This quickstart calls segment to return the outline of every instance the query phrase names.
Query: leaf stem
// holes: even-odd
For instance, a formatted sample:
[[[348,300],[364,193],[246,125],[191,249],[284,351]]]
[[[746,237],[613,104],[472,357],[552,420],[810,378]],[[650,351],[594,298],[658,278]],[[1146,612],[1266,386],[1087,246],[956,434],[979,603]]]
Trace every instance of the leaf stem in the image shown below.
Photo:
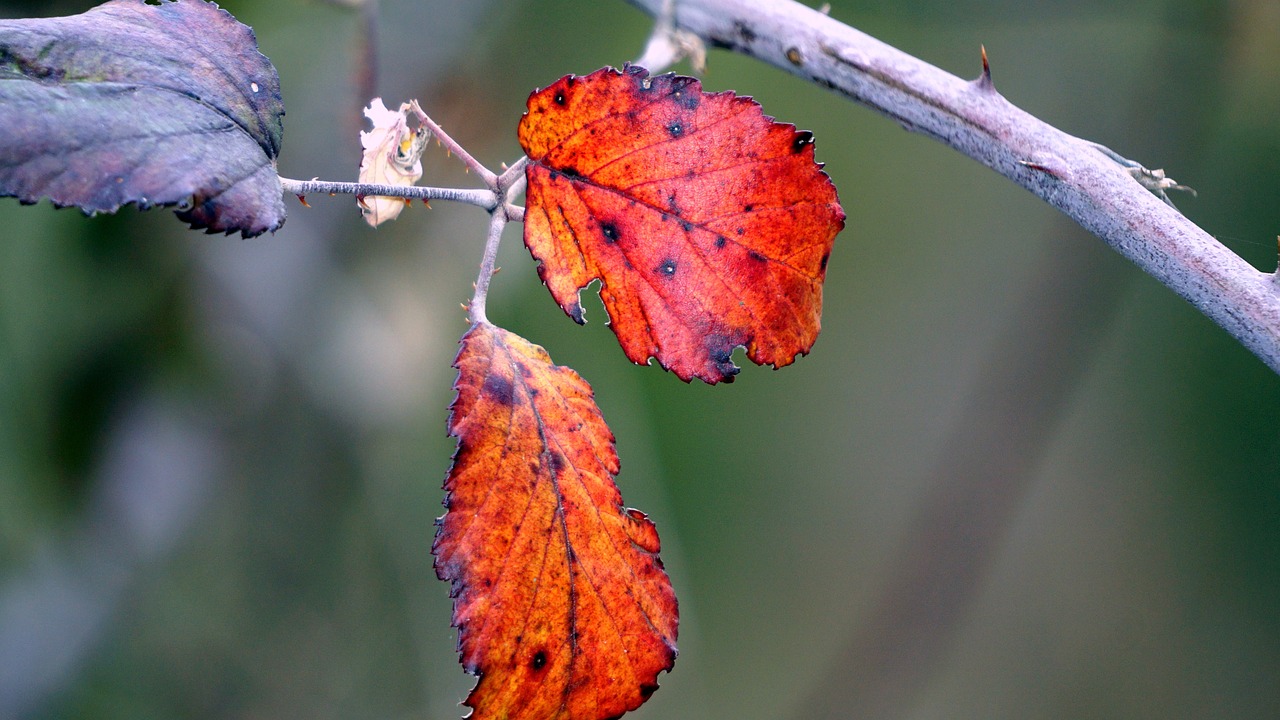
[[[441,126],[429,117],[414,100],[410,103],[421,123],[427,127],[447,150],[456,156],[490,188],[496,192],[499,190],[498,176],[491,171],[472,156],[457,142],[446,133]]]

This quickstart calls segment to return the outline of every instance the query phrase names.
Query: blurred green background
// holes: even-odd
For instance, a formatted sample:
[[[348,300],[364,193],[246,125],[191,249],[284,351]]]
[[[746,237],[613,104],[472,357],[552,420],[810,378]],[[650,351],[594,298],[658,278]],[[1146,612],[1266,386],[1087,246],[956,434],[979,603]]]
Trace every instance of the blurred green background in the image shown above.
[[[780,372],[746,366],[735,384],[708,388],[625,362],[591,292],[586,329],[567,320],[542,288],[514,227],[507,236],[488,314],[587,377],[618,439],[624,500],[655,518],[681,605],[681,658],[638,717],[722,720],[844,718],[1264,718],[1280,709],[1280,378],[1177,297],[1039,201],[988,170],[867,110],[752,60],[713,51],[704,86],[756,96],[768,113],[812,131],[849,216],[829,268],[823,333],[812,354]],[[470,206],[415,207],[376,232],[363,225],[351,197],[311,197],[276,235],[247,240],[189,232],[165,210],[97,218],[0,199],[0,718],[455,718],[473,680],[458,667],[446,585],[435,580],[429,550],[453,443],[444,433],[454,354],[483,241],[486,215]],[[1280,4],[1270,0],[1019,1],[848,0],[832,2],[831,15],[958,75],[976,76],[985,43],[997,86],[1013,102],[1068,132],[1105,144],[1200,190],[1178,207],[1262,271],[1274,270],[1280,215]],[[288,114],[280,172],[294,178],[354,179],[367,92],[396,103],[412,97],[491,167],[520,156],[513,131],[531,89],[640,55],[651,20],[620,0],[381,1],[378,18],[319,0],[226,1],[279,69]],[[0,2],[0,17],[80,13],[92,2]],[[473,187],[456,162],[430,150],[424,183]]]

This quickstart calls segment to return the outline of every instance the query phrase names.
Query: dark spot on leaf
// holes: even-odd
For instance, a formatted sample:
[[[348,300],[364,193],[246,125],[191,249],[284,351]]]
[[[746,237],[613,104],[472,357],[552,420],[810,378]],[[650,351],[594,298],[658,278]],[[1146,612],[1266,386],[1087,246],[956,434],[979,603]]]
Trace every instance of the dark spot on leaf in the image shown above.
[[[530,662],[531,669],[535,671],[540,671],[546,667],[548,661],[546,653],[544,650],[538,650],[534,655]]]
[[[600,227],[603,235],[608,243],[613,243],[617,242],[619,235],[617,228],[614,224],[606,222],[607,223],[601,223]]]
[[[566,96],[563,90],[560,90],[555,93],[554,97],[554,101],[557,105],[564,106],[566,103]]]
[[[565,310],[567,313],[574,322],[580,325],[584,325],[585,323],[583,309],[580,304],[575,302],[575,303]]]
[[[693,225],[689,222],[685,220],[681,220],[681,227],[685,232],[689,232],[693,229]]]
[[[825,253],[822,257],[820,263],[820,267],[824,272],[827,267],[829,259],[829,253]]]
[[[483,386],[483,393],[492,397],[496,402],[509,407],[513,402],[513,389],[510,381],[500,375],[490,374],[485,380]]]
[[[673,97],[679,106],[688,110],[694,110],[699,106],[701,98],[699,92],[683,90],[674,93]]]
[[[745,228],[743,227],[737,227],[735,230],[736,234],[740,236],[745,234]]]
[[[766,262],[767,258],[760,253],[754,250],[750,250],[747,255],[752,259],[759,262]]]
[[[793,139],[792,146],[793,153],[800,153],[805,147],[813,142],[813,136],[811,132],[807,131],[798,131]]]
[[[549,468],[553,476],[559,476],[562,472],[565,466],[565,457],[559,453],[551,452],[548,455],[548,462]]]
[[[655,693],[659,686],[655,683],[645,683],[640,685],[639,691],[642,697],[647,699]]]
[[[705,336],[704,345],[708,357],[714,365],[716,370],[721,376],[720,380],[724,382],[733,382],[734,376],[740,372],[740,368],[732,363],[732,350],[743,342],[728,335],[712,333]]]
[[[669,193],[667,200],[668,208],[671,213],[679,215],[680,211],[675,191]],[[664,217],[665,219],[665,212]]]
[[[568,166],[560,170],[561,174],[572,179],[577,179],[583,177],[579,171],[574,166]]]
[[[657,272],[663,275],[672,276],[676,273],[676,262],[671,259],[666,259],[657,267]]]
[[[672,121],[667,127],[667,131],[673,137],[679,137],[683,132],[682,124],[678,121]]]
[[[754,204],[745,204],[743,207],[743,212],[748,213],[752,212],[754,208]]]
[[[723,236],[718,236],[715,242],[716,248],[722,248],[727,244],[727,239]]]

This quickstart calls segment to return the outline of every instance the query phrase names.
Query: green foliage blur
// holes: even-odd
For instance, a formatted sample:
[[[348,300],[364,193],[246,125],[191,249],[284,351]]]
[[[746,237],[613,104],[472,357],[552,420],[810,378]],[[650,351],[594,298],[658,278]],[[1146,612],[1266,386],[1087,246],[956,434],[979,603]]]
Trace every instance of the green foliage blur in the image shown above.
[[[541,286],[514,227],[508,232],[489,305],[490,319],[538,343],[589,380],[618,439],[624,500],[654,517],[681,603],[681,658],[638,717],[724,720],[846,718],[1272,718],[1280,704],[1280,378],[1187,304],[1038,200],[988,170],[837,96],[749,59],[713,50],[704,86],[756,96],[767,113],[812,131],[850,219],[829,265],[823,333],[811,355],[778,372],[747,366],[734,384],[708,387],[625,362],[590,291],[586,329],[565,319]],[[94,218],[0,199],[0,718],[454,718],[472,682],[457,666],[447,587],[435,580],[429,551],[453,443],[443,435],[457,342],[484,238],[485,214],[471,207],[409,207],[396,223],[371,231],[349,197],[311,197],[276,235],[247,240],[189,232],[165,210]],[[1175,198],[1184,213],[1262,270],[1274,271],[1280,221],[1280,5],[1271,0],[1110,2],[832,1],[831,16],[961,76],[976,76],[984,43],[1001,93],[1036,116],[1195,186],[1200,196]],[[321,0],[226,1],[279,69],[288,113],[280,173],[293,178],[355,179],[362,108],[374,92],[392,105],[412,97],[491,168],[519,157],[514,130],[529,90],[640,55],[651,21],[621,0],[380,0],[377,15]],[[92,2],[0,2],[0,18],[78,13]],[[456,161],[430,149],[423,183],[474,187]]]

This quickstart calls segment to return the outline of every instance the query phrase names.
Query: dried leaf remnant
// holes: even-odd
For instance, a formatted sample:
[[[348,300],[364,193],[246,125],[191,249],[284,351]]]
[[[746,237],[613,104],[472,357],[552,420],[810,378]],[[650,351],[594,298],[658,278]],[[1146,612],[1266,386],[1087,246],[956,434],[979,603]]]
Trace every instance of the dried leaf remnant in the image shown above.
[[[408,117],[411,110],[421,113],[415,102],[403,103],[397,111],[388,110],[380,98],[374,98],[363,113],[374,124],[371,130],[361,132],[362,156],[358,181],[362,183],[413,186],[423,175],[421,156],[430,137],[429,129],[420,124],[415,130],[408,127]],[[374,196],[358,198],[358,203],[364,218],[369,225],[375,227],[384,222],[394,220],[408,203],[406,199]]]

